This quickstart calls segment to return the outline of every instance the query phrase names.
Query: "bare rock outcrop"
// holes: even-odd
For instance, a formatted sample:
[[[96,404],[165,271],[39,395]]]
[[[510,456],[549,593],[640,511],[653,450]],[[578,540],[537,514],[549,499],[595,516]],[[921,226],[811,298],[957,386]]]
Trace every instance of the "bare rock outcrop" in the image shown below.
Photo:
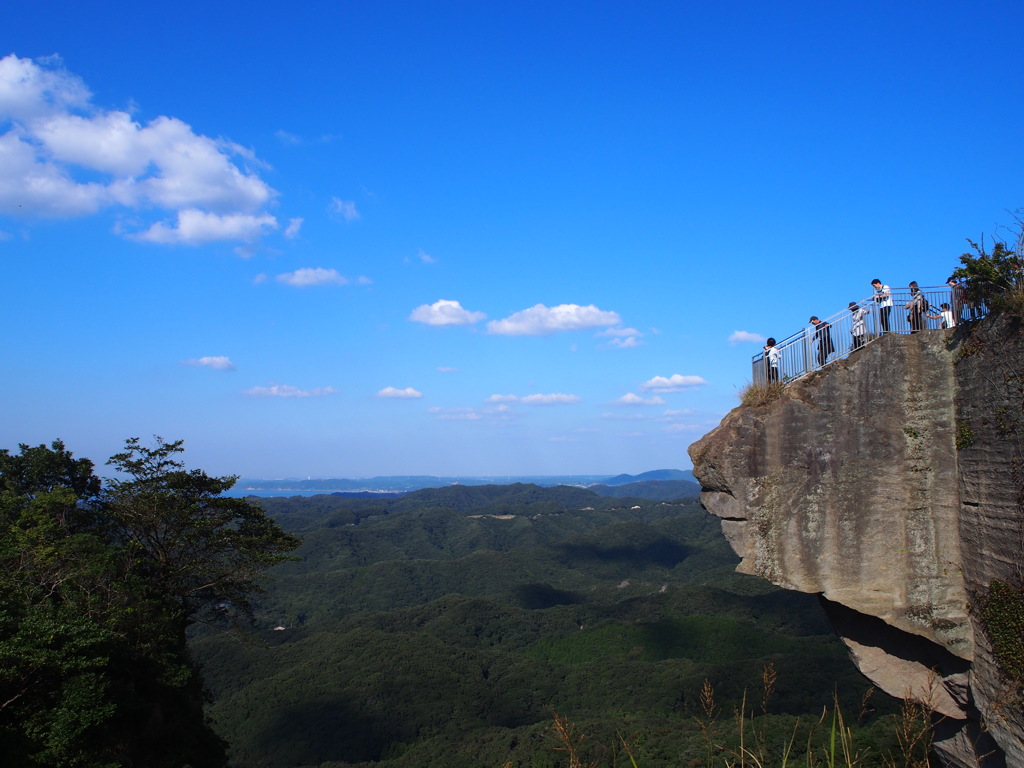
[[[945,720],[936,749],[949,765],[1014,765],[1024,766],[1024,729],[1019,706],[993,658],[990,644],[978,617],[978,601],[994,579],[1018,584],[1022,557],[1022,523],[1024,344],[1018,319],[994,318],[950,331],[887,336],[822,371],[789,384],[779,398],[765,406],[740,406],[725,417],[720,426],[689,448],[705,508],[722,519],[723,531],[742,560],[738,569],[789,589],[818,594],[859,668],[882,689],[895,696],[925,698]]]

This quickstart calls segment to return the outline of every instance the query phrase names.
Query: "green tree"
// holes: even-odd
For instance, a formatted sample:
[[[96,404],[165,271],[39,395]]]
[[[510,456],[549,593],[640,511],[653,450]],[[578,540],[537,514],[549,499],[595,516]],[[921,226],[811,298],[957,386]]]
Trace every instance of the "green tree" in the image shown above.
[[[1013,309],[1021,305],[1021,295],[1024,291],[1024,261],[1019,253],[1002,241],[995,242],[990,253],[986,250],[983,241],[981,245],[968,239],[974,253],[964,253],[960,258],[962,266],[953,271],[953,276],[966,282],[966,296],[969,301],[982,302],[996,309]]]
[[[134,438],[111,463],[129,475],[103,489],[88,459],[75,459],[60,441],[34,447],[21,444],[19,454],[0,449],[0,755],[7,766],[88,766],[94,768],[141,765],[163,768],[222,766],[226,763],[224,744],[206,724],[202,709],[202,683],[186,645],[185,626],[217,600],[246,608],[245,592],[258,589],[257,579],[262,569],[284,558],[297,543],[247,501],[217,498],[234,478],[211,478],[200,471],[186,471],[177,457],[181,442],[143,448]]]
[[[183,441],[168,443],[157,437],[155,447],[143,446],[137,437],[126,440],[126,449],[107,462],[126,477],[108,481],[104,507],[123,541],[136,552],[137,565],[152,588],[174,600],[184,626],[196,620],[222,614],[228,610],[250,614],[248,595],[262,591],[257,579],[269,567],[287,559],[300,542],[273,522],[256,503],[248,499],[221,496],[235,484],[237,477],[211,477],[201,470],[186,470],[178,455],[183,452]]]

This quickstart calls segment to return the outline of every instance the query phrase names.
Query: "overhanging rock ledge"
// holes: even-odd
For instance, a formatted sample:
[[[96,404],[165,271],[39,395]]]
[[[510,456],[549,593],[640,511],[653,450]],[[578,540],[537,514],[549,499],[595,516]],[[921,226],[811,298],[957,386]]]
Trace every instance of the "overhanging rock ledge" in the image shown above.
[[[1008,686],[998,669],[973,604],[993,580],[1019,581],[1022,556],[1021,474],[1024,377],[1024,343],[1018,318],[994,317],[965,327],[882,338],[844,360],[786,386],[780,397],[764,406],[739,406],[689,449],[705,509],[721,518],[724,533],[741,560],[738,569],[788,589],[818,594],[860,670],[888,694],[927,699],[944,718],[935,749],[947,766],[1024,766],[1024,723],[1019,704],[1007,706]],[[1008,415],[995,425],[988,416],[997,411]]]

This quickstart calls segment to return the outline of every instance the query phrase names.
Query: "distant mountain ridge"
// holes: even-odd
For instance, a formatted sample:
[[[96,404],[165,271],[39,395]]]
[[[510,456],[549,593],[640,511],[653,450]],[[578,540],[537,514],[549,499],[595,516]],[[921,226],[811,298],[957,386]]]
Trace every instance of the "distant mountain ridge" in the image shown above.
[[[619,486],[639,482],[660,481],[679,481],[696,482],[692,472],[673,469],[660,469],[642,473],[638,475],[621,474],[604,480],[602,484],[609,486]]]
[[[233,491],[287,491],[292,490],[302,492],[317,491],[325,493],[340,492],[390,492],[406,493],[428,488],[441,488],[454,485],[475,486],[492,485],[530,484],[546,487],[562,485],[584,488],[601,485],[616,487],[638,482],[659,481],[680,481],[695,482],[692,472],[673,469],[661,469],[634,475],[622,474],[611,477],[604,475],[496,476],[377,476],[369,478],[306,478],[263,479],[240,478]]]

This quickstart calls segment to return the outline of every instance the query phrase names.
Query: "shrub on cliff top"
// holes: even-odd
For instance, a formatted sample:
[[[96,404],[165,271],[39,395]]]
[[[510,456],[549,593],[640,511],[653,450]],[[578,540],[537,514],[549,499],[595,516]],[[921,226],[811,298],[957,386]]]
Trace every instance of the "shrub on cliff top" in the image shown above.
[[[767,405],[780,397],[785,389],[784,383],[779,381],[764,383],[749,383],[739,394],[741,405],[754,407]]]
[[[1020,225],[1016,249],[1007,246],[1005,242],[996,241],[990,254],[985,248],[984,241],[980,244],[967,240],[975,253],[964,253],[960,258],[962,266],[954,270],[953,277],[966,281],[965,291],[967,299],[972,302],[986,304],[993,309],[1024,316],[1024,258],[1019,254],[1024,243],[1024,224]]]

